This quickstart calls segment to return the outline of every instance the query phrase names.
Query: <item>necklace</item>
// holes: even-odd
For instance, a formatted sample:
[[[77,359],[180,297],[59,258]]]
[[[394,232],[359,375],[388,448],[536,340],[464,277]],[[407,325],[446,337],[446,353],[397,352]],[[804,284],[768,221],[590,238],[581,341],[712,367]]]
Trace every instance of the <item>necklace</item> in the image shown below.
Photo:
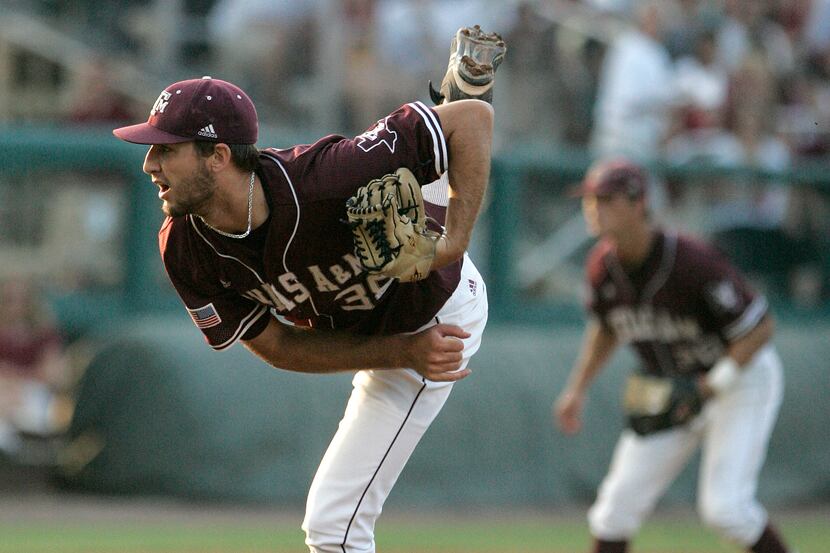
[[[252,226],[252,218],[253,196],[255,177],[255,173],[253,170],[250,177],[248,200],[248,215],[247,230],[241,234],[234,234],[225,232],[212,226],[200,216],[198,216],[206,226],[215,232],[223,236],[236,239],[241,239],[246,237],[250,234]]]

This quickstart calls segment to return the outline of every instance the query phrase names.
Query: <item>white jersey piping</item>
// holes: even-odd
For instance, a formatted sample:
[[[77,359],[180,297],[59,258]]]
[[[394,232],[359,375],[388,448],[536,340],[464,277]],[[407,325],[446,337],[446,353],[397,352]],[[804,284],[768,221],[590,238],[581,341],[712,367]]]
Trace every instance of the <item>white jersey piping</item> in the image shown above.
[[[274,156],[266,152],[261,153],[272,160],[280,169],[291,191],[296,208],[297,214],[292,233],[286,243],[282,258],[284,270],[288,273],[292,272],[287,265],[287,253],[293,242],[297,234],[301,216],[301,208],[295,188],[288,174],[280,160]],[[316,316],[319,317],[324,316],[329,319],[332,329],[334,325],[333,319],[329,315],[321,314],[317,309],[311,294],[308,294],[309,302]]]
[[[228,347],[237,341],[242,334],[267,311],[267,306],[259,304],[242,320],[230,339],[221,344],[217,345],[210,344],[213,349],[220,350]],[[187,217],[192,227],[204,242],[220,257],[233,260],[237,262],[246,268],[256,277],[259,282],[264,284],[264,280],[260,276],[254,269],[236,257],[219,252],[216,248],[201,231],[196,224],[194,217],[188,215]],[[249,320],[246,325],[246,320],[254,315],[256,316]]]

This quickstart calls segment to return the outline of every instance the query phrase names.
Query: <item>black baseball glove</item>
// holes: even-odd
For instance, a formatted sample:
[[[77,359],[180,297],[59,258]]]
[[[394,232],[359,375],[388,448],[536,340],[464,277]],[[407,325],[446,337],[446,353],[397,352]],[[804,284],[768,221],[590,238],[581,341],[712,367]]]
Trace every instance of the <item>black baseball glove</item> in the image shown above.
[[[623,405],[629,427],[640,435],[646,435],[687,423],[702,410],[704,400],[694,378],[685,376],[667,377],[657,377],[640,374],[632,374],[628,379],[623,400]]]
[[[436,105],[463,99],[478,99],[491,103],[496,70],[502,61],[506,52],[506,46],[501,36],[496,33],[484,33],[479,26],[459,28],[452,40],[448,68],[439,91],[434,90],[431,80],[429,84],[430,97]]]

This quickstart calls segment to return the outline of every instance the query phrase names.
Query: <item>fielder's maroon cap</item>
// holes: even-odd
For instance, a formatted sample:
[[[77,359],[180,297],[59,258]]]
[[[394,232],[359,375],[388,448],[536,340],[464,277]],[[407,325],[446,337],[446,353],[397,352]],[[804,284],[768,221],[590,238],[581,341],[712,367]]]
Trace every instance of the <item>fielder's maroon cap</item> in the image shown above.
[[[604,197],[622,193],[632,199],[645,197],[648,178],[643,168],[637,164],[625,158],[613,158],[611,159],[600,159],[590,166],[585,177],[579,187],[573,191],[573,196],[581,196],[590,195]]]
[[[199,79],[184,80],[170,85],[159,96],[152,108],[147,122],[115,129],[112,134],[125,141],[140,144],[170,144],[200,140],[233,144],[255,144],[258,136],[258,120],[253,102],[240,88],[228,82],[206,76]]]

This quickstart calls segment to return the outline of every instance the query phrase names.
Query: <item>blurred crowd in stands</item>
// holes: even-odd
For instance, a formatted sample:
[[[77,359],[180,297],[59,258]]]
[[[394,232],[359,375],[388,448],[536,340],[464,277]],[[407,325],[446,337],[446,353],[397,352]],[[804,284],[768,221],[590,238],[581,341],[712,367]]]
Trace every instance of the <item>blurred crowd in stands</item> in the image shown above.
[[[79,30],[100,53],[87,70],[101,83],[108,65],[125,58],[148,72],[147,78],[163,82],[187,72],[207,71],[241,84],[257,100],[264,122],[308,125],[307,106],[328,86],[338,93],[336,128],[359,132],[378,115],[414,97],[427,98],[426,81],[440,82],[447,60],[449,38],[458,27],[475,22],[503,33],[511,49],[499,87],[502,141],[538,139],[590,147],[597,155],[623,152],[645,160],[665,155],[678,163],[702,156],[720,163],[756,162],[774,170],[797,158],[826,155],[830,146],[830,0],[517,0],[509,2],[486,0],[185,0],[174,2],[127,0],[108,3],[39,1],[21,3],[41,7],[36,12],[52,18],[64,28]],[[84,103],[71,117],[120,121],[131,117],[123,93],[107,97],[90,88],[91,75],[81,74],[75,96]],[[156,19],[169,13],[157,4],[179,6],[178,48],[173,55],[182,62],[172,68],[152,63],[158,30],[166,26]]]
[[[20,455],[28,456],[24,460],[35,463],[49,459],[50,452],[37,456],[40,450],[32,447],[33,443],[43,443],[65,431],[69,424],[74,406],[71,397],[71,391],[75,383],[65,347],[65,342],[54,316],[33,281],[25,276],[8,276],[0,280],[0,460],[4,457],[20,461]]]

